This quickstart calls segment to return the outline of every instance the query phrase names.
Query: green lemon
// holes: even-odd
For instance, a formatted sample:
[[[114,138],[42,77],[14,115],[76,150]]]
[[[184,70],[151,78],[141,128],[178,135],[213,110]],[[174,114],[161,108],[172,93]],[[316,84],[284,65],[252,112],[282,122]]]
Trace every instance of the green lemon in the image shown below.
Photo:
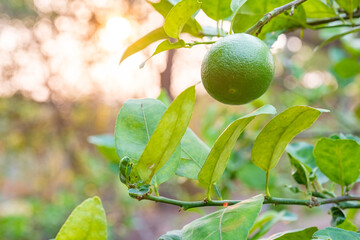
[[[201,67],[201,75],[203,84],[207,92],[214,98],[222,103],[236,105],[248,103],[258,98],[266,92],[273,78],[275,67],[273,57],[269,49],[263,41],[251,35],[242,33],[227,36],[217,41],[210,49],[204,57]]]

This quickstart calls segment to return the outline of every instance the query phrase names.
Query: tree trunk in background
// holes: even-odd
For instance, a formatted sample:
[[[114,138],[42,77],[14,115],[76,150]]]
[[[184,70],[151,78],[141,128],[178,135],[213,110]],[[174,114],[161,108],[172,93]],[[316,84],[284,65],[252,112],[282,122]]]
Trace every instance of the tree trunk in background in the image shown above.
[[[171,77],[172,72],[173,60],[175,53],[175,49],[168,51],[166,66],[166,67],[164,71],[160,73],[160,81],[161,79],[160,86],[161,88],[166,90],[167,93],[171,100],[175,99],[174,98],[171,92]]]

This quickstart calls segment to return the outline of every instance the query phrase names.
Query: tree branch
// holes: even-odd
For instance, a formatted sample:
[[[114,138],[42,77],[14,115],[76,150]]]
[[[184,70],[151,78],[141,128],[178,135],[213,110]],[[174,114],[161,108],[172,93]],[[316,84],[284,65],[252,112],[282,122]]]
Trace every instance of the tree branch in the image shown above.
[[[334,17],[325,19],[315,20],[317,21],[308,22],[307,25],[314,26],[325,24],[336,21],[345,20],[349,20],[350,18],[350,16],[348,14],[342,17]],[[353,13],[352,19],[353,18],[359,18],[360,16],[360,10],[356,11],[358,12]]]
[[[309,200],[304,200],[281,198],[265,197],[263,204],[286,205],[299,205],[306,206],[310,207],[310,208],[328,204],[334,204],[345,203],[340,205],[340,207],[345,208],[360,208],[360,204],[352,204],[347,202],[356,201],[360,201],[360,196],[341,196],[339,197],[330,198],[324,199],[318,199],[313,197]],[[142,196],[131,196],[139,200],[148,200],[178,206],[185,210],[192,208],[212,206],[224,206],[233,205],[238,203],[243,200],[220,200],[222,201],[212,200],[208,201],[208,200],[188,202],[159,196],[144,195]]]
[[[291,12],[290,14],[292,15],[295,8],[299,5],[303,3],[308,0],[295,0],[293,1],[280,7],[276,8],[273,10],[265,14],[263,18],[262,18],[255,24],[245,32],[252,35],[255,31],[257,36],[260,32],[263,26],[267,24],[271,19],[286,11],[291,10]]]

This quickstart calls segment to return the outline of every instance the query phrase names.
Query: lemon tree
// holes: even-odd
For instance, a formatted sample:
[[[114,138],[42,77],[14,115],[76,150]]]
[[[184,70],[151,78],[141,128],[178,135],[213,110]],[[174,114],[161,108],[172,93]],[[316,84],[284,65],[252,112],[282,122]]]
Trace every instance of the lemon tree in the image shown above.
[[[245,104],[261,96],[268,88],[273,78],[275,68],[273,56],[265,43],[256,37],[245,33],[240,33],[227,36],[221,39],[214,44],[207,53],[204,58],[201,67],[201,75],[203,84],[208,93],[214,98],[222,103],[231,104]]]
[[[137,100],[133,107],[128,107],[133,100],[125,103],[119,114],[115,130],[115,144],[107,144],[108,150],[118,155],[120,179],[127,189],[130,197],[137,199],[164,203],[177,206],[182,210],[201,207],[216,206],[223,208],[187,224],[181,229],[168,232],[158,238],[174,240],[223,239],[253,240],[262,238],[277,221],[295,221],[297,217],[293,214],[277,207],[281,205],[294,205],[312,208],[331,204],[331,228],[320,229],[313,227],[277,233],[267,240],[294,239],[310,240],[315,239],[360,239],[359,228],[354,224],[354,212],[345,211],[360,208],[360,195],[355,195],[352,188],[360,180],[360,140],[357,136],[340,134],[320,139],[314,145],[302,142],[290,143],[296,135],[310,127],[323,113],[331,117],[328,110],[306,106],[292,106],[279,113],[261,129],[252,146],[251,164],[266,173],[264,193],[244,200],[223,200],[217,182],[224,173],[230,155],[236,141],[251,121],[258,115],[276,115],[276,109],[269,104],[233,121],[219,136],[211,148],[204,143],[188,127],[195,103],[195,86],[189,86],[168,107],[155,99]],[[324,41],[320,47],[343,36],[360,32],[360,1],[337,0],[333,1],[314,0],[310,1],[302,0],[202,0],[161,0],[156,2],[148,2],[165,18],[164,26],[149,33],[128,48],[121,61],[154,42],[162,40],[152,56],[171,49],[190,48],[200,44],[213,44],[204,57],[201,67],[201,78],[206,91],[218,101],[228,104],[246,104],[263,95],[270,86],[274,76],[274,60],[269,48],[280,34],[291,30],[309,28],[315,30],[334,26],[351,28]],[[66,236],[71,234],[78,238],[96,235],[100,239],[106,239],[104,214],[99,199],[86,201],[91,204],[88,211],[78,211],[89,205],[84,204],[75,210],[59,234],[62,239],[73,239]],[[205,187],[204,196],[197,201],[186,201],[160,196],[159,186],[175,175],[197,181],[201,187]],[[283,162],[284,151],[288,152],[290,163],[295,171],[291,173],[298,186],[291,186],[293,192],[302,194],[284,198],[270,196],[270,171]],[[357,58],[339,64],[335,70],[345,77],[359,73]],[[200,10],[218,23],[216,30],[199,25],[195,17]],[[343,65],[355,65],[351,74],[342,72]],[[231,21],[230,31],[226,32],[221,26],[223,21]],[[81,224],[71,224],[85,220],[91,223],[87,229],[80,228]],[[183,33],[203,40],[186,42]],[[272,204],[274,210],[262,209],[264,204]],[[258,177],[248,175],[250,182]],[[99,145],[104,141],[93,141]],[[178,193],[172,196],[182,196]],[[353,217],[347,217],[346,212]]]

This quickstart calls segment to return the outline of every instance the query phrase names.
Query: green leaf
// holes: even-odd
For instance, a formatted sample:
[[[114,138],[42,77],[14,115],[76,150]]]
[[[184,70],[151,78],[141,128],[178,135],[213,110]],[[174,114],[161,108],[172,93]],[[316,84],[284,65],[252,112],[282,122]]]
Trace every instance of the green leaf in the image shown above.
[[[341,33],[333,36],[323,42],[318,46],[314,49],[314,52],[318,51],[320,49],[326,45],[336,40],[340,39],[340,38],[349,34],[355,33],[360,31],[360,27],[355,27],[351,29],[351,30],[344,32]]]
[[[305,10],[307,19],[308,18],[315,18],[313,19],[320,18],[328,18],[337,16],[333,8],[330,7],[324,3],[320,0],[310,0],[312,1],[307,1],[302,4]]]
[[[278,7],[282,6],[292,1],[289,0],[247,0],[241,7],[237,9],[232,21],[232,28],[235,33],[239,33],[244,32],[252,26],[258,21],[267,13]],[[279,15],[274,18],[262,28],[262,37],[265,33],[280,30],[284,30],[295,27],[301,26],[305,23],[306,19],[306,15],[304,10],[301,5],[295,9],[294,15],[290,16],[283,13]]]
[[[232,1],[230,6],[233,12],[237,12],[237,10],[248,0],[232,0]]]
[[[299,187],[291,185],[287,185],[289,184],[283,186],[292,192],[292,193],[296,194],[302,191],[299,189]]]
[[[306,186],[306,189],[309,189],[309,184],[310,180],[309,179],[309,175],[310,171],[306,168],[304,164],[303,164],[295,158],[290,154],[288,154],[289,159],[291,164],[295,169],[296,170],[292,173],[293,177],[298,184],[301,184]]]
[[[161,89],[161,91],[158,97],[156,98],[159,100],[163,103],[168,107],[171,103],[172,102],[169,96],[169,95],[165,89]]]
[[[341,224],[345,221],[346,217],[345,213],[338,207],[331,207],[330,212],[332,216],[331,225],[331,226],[336,227],[336,226]]]
[[[195,37],[202,37],[202,28],[199,23],[195,20],[193,16],[185,23],[182,33],[183,32],[185,32],[190,34]],[[173,3],[175,2],[179,2],[178,0],[174,1],[165,0],[161,0],[158,2],[152,2],[148,1],[154,8],[157,11],[165,18],[166,18],[168,14],[173,7]]]
[[[340,133],[338,134],[334,134],[329,137],[332,139],[347,139],[354,140],[358,143],[360,144],[360,138],[351,134],[346,134]]]
[[[145,148],[156,128],[161,118],[166,110],[166,106],[161,101],[154,99],[138,99],[136,100],[132,99],[125,102],[117,118],[115,130],[115,144],[117,153],[120,159],[127,156],[137,161],[141,156]],[[174,175],[180,161],[181,150],[179,146],[178,148],[164,166],[157,172],[156,177],[157,184],[160,184],[164,182]]]
[[[358,233],[337,228],[330,227],[318,231],[313,235],[313,239],[330,240],[360,240],[360,234]]]
[[[313,152],[314,147],[313,145],[306,142],[295,142],[290,144],[286,147],[286,151],[295,158],[306,166],[307,168],[312,169],[316,168],[315,157],[314,159]]]
[[[150,190],[151,185],[147,184],[137,183],[134,188],[132,188],[128,189],[128,191],[129,195],[135,198],[139,197],[140,198],[145,195],[151,193],[151,188]]]
[[[351,220],[345,219],[342,223],[336,226],[338,228],[339,228],[350,231],[357,231],[357,226],[350,221]]]
[[[85,240],[89,239],[96,240],[107,240],[107,227],[105,211],[104,210],[99,197],[94,197],[86,200],[75,208],[64,224],[61,228],[55,239],[56,240]]]
[[[170,231],[163,235],[159,238],[157,239],[160,240],[182,240],[182,234],[181,230],[173,230],[171,231]]]
[[[151,4],[155,10],[161,14],[165,19],[166,17],[169,12],[173,7],[175,5],[168,0],[161,0],[157,2],[152,2],[148,0],[146,1]]]
[[[206,160],[204,165],[198,175],[198,179],[201,184],[205,186],[210,186],[214,183],[220,178],[223,173],[225,169],[232,149],[238,138],[245,128],[257,115],[266,114],[275,114],[276,112],[275,108],[270,105],[265,105],[254,112],[244,116],[236,120],[229,125],[218,138],[215,143],[210,152]]]
[[[136,162],[132,159],[129,157],[125,156],[120,160],[119,167],[119,177],[121,182],[128,186],[131,184],[137,183],[139,181],[137,174],[131,174],[132,172],[132,170]]]
[[[190,121],[195,101],[195,86],[192,86],[181,93],[171,104],[162,117],[144,150],[136,166],[137,171],[141,178],[145,183],[149,183],[153,177],[168,160],[176,149],[184,134]]]
[[[185,24],[191,17],[195,12],[199,10],[201,3],[196,0],[183,0],[178,3],[170,10],[165,19],[164,28],[164,29],[168,36],[174,38],[178,39],[179,35],[182,31]]]
[[[250,233],[254,232],[256,229],[260,229],[251,238],[251,240],[255,240],[266,234],[274,225],[280,221],[288,221],[286,222],[292,221],[296,221],[298,216],[294,214],[285,210],[284,210],[280,212],[272,211],[268,211],[261,215],[256,221],[253,227],[250,231]]]
[[[116,152],[114,140],[114,136],[110,134],[103,134],[101,135],[91,136],[88,138],[88,142],[92,144],[96,145],[99,151],[103,156],[109,160],[114,163],[118,163],[119,161],[119,159]]]
[[[273,235],[266,239],[269,240],[311,240],[313,235],[318,229],[317,227],[310,227],[304,229],[294,230],[278,233]]]
[[[340,7],[346,11],[350,15],[350,19],[352,19],[353,11],[359,7],[360,5],[360,0],[335,0],[339,5]]]
[[[348,78],[353,77],[358,74],[360,73],[360,63],[358,59],[354,58],[346,58],[342,60],[334,65],[334,70],[336,74],[342,78]]]
[[[201,141],[191,129],[187,129],[187,130],[182,140],[181,145],[181,160],[178,168],[176,174],[180,176],[186,177],[192,179],[196,179],[211,149],[202,141]]]
[[[159,28],[154,30],[138,40],[134,43],[129,46],[125,51],[121,58],[120,63],[130,56],[142,50],[151,44],[159,40],[169,38],[162,27]]]
[[[202,0],[202,3],[201,8],[205,13],[207,16],[215,20],[216,21],[227,18],[228,17],[232,15],[232,11],[230,5],[232,1],[230,0]]]
[[[215,212],[198,219],[186,225],[182,230],[182,240],[198,240],[203,239],[210,240],[229,239],[246,240],[250,230],[254,223],[261,209],[264,198],[261,194],[234,205]]]
[[[312,175],[317,178],[317,179],[320,184],[328,182],[329,180],[319,169],[316,165],[315,160],[313,153],[314,146],[308,143],[304,142],[296,142],[290,144],[286,147],[286,151],[290,154],[298,161],[302,163],[309,172],[312,171]],[[310,180],[312,180],[311,177]]]
[[[359,159],[360,153],[360,145],[355,140],[341,139],[337,139],[321,138],[317,143],[315,147],[314,152],[315,160],[317,165],[320,169],[330,180],[343,186],[347,186],[351,184],[356,181],[359,175],[360,167],[360,163]]]
[[[144,67],[145,63],[152,57],[162,52],[173,49],[177,49],[180,48],[185,47],[185,43],[183,40],[179,40],[179,41],[173,43],[168,39],[159,44],[156,49],[154,53],[146,60],[140,65],[140,68]]]
[[[289,108],[278,115],[269,122],[259,134],[255,141],[252,149],[251,160],[257,166],[267,172],[276,166],[288,143],[298,134],[305,129],[311,126],[324,110],[312,108],[307,106],[295,106],[290,108]]]

